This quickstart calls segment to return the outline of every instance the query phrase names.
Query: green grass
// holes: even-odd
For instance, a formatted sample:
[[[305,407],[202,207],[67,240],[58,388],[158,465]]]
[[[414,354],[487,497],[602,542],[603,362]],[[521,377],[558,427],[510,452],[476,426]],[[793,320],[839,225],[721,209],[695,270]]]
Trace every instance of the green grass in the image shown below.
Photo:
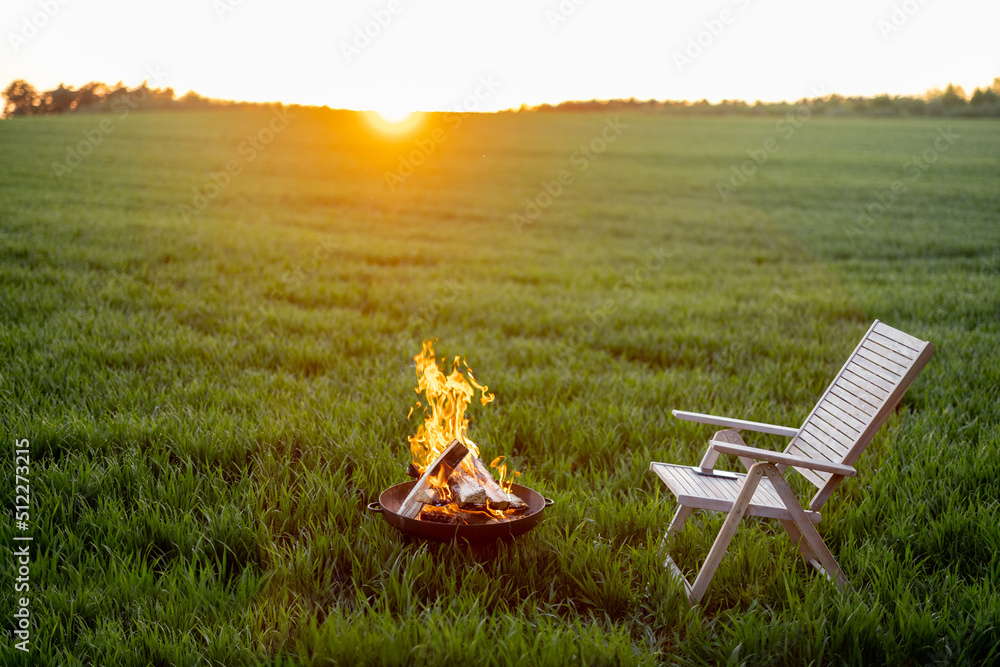
[[[629,127],[581,172],[573,153],[602,133],[606,119],[597,115],[512,115],[433,118],[446,137],[395,193],[384,180],[432,129],[395,141],[377,138],[352,114],[301,111],[250,161],[239,145],[270,122],[265,111],[123,117],[73,172],[58,179],[52,168],[99,118],[81,115],[0,122],[0,372],[6,508],[14,508],[14,439],[31,440],[32,653],[26,657],[4,642],[3,664],[653,664],[984,664],[1000,660],[1000,361],[999,125],[987,120],[809,120],[787,138],[771,119],[621,118]],[[701,607],[691,609],[654,554],[675,505],[646,467],[651,460],[696,463],[712,430],[669,417],[673,407],[797,425],[874,317],[934,343],[939,351],[825,511],[820,529],[854,586],[841,593],[811,572],[774,522],[749,520],[741,527]],[[414,381],[411,359],[424,337],[437,337],[439,354],[462,355],[498,400],[473,409],[470,435],[489,457],[505,453],[523,473],[521,482],[556,500],[544,523],[517,541],[481,550],[409,541],[364,509],[385,487],[404,480]],[[961,136],[881,214],[859,229],[858,217],[948,125]],[[721,522],[719,515],[695,515],[676,550],[683,567],[696,568]],[[770,137],[781,147],[727,202],[716,187]],[[520,232],[510,218],[565,169],[573,183]],[[232,160],[241,171],[189,221],[180,212]],[[12,630],[13,576],[0,583],[3,624]],[[13,546],[11,521],[5,521],[0,542]]]

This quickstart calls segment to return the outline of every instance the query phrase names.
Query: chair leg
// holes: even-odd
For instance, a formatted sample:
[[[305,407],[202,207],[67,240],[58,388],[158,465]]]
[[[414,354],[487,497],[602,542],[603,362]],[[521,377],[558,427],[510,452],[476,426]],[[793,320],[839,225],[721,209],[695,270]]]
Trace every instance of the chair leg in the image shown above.
[[[669,527],[662,538],[658,557],[664,558],[664,565],[684,586],[686,595],[690,596],[691,586],[678,566],[669,554],[669,549],[675,536],[680,533],[686,520],[692,512],[692,508],[680,505]]]
[[[805,561],[817,569],[821,569],[821,566],[815,555],[809,547],[802,534],[797,527],[796,523],[791,520],[779,520],[791,540]]]
[[[678,507],[669,527],[662,538],[658,556],[662,557],[669,549],[674,537],[681,532],[687,519],[692,513],[693,509],[683,505]]]
[[[844,589],[849,583],[835,558],[825,544],[815,527],[806,516],[799,502],[781,474],[773,464],[767,462],[763,467],[774,488],[791,514],[797,534],[802,538],[798,541],[800,550],[805,546],[820,566],[820,571],[840,588]]]
[[[833,582],[842,590],[848,587],[849,583],[838,563],[813,525],[805,519],[807,525],[798,525],[804,538],[810,545],[822,567],[820,570],[829,580]]]
[[[719,533],[710,550],[689,592],[689,601],[694,605],[698,604],[706,591],[740,522],[746,514],[746,510],[762,477],[762,463],[756,463],[751,467]]]

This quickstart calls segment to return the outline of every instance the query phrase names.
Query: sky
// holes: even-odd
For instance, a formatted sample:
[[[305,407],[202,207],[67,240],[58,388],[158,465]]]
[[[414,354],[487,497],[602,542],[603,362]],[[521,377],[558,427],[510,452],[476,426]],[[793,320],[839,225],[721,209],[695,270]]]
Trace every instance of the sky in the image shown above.
[[[21,77],[43,91],[63,83],[75,87],[94,81],[173,88],[179,95],[191,90],[212,98],[321,105],[401,114],[411,110],[495,110],[577,99],[765,100],[794,100],[830,93],[873,96],[881,93],[914,95],[955,82],[969,94],[1000,76],[1000,3],[995,0],[708,0],[704,2],[633,0],[378,0],[320,2],[304,0],[4,0],[0,13],[0,88]]]

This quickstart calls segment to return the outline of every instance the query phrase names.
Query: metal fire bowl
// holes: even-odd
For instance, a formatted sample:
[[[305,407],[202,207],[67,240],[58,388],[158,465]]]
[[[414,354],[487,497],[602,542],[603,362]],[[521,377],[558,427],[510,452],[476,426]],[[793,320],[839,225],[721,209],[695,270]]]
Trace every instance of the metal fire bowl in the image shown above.
[[[417,481],[409,481],[389,487],[382,492],[377,503],[370,503],[367,508],[373,512],[380,513],[387,523],[404,533],[425,539],[448,541],[459,539],[472,543],[491,542],[500,539],[511,539],[530,530],[542,520],[545,508],[555,502],[544,497],[532,489],[516,484],[512,484],[512,492],[528,504],[528,511],[517,518],[507,522],[476,525],[453,525],[433,523],[405,517],[397,513],[400,505]]]

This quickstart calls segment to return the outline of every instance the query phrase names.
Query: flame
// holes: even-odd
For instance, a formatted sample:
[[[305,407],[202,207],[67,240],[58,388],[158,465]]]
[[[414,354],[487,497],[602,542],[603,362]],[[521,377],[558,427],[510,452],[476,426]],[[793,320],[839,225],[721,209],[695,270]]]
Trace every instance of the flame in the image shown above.
[[[467,364],[456,356],[453,360],[451,373],[446,376],[438,364],[434,354],[432,341],[424,341],[421,353],[415,356],[417,380],[416,392],[424,395],[426,405],[424,422],[418,426],[416,434],[409,438],[414,466],[421,472],[435,460],[453,440],[460,440],[468,449],[472,456],[479,457],[479,447],[467,437],[468,420],[465,415],[466,409],[474,398],[477,390],[480,394],[479,400],[484,406],[496,398],[488,391],[488,387],[477,382]],[[469,473],[474,473],[471,461],[468,457],[462,463]],[[464,375],[459,367],[460,363],[466,369]]]
[[[424,420],[409,439],[413,464],[421,474],[444,450],[452,441],[459,440],[468,448],[470,456],[466,456],[461,464],[471,476],[476,477],[477,472],[473,463],[473,457],[479,458],[479,446],[466,436],[469,423],[465,415],[467,408],[477,396],[483,406],[495,399],[486,386],[478,382],[466,362],[456,355],[451,362],[451,373],[445,375],[435,356],[432,341],[423,341],[421,352],[415,356],[417,381],[416,394],[423,394],[423,402],[418,401],[407,417],[412,415],[415,408],[424,408]],[[509,511],[492,508],[488,502],[483,510],[460,510],[452,501],[453,495],[447,481],[451,471],[443,467],[431,480],[430,484],[444,504],[425,505],[421,512],[423,520],[464,523],[477,517],[499,521],[510,520]],[[490,466],[499,470],[501,489],[510,494],[514,477],[521,474],[513,470],[509,476],[501,455]]]
[[[430,483],[433,488],[437,489],[439,498],[443,501],[453,501],[453,495],[451,489],[446,482],[450,471],[446,466],[442,465],[436,474],[431,479]]]
[[[498,470],[499,484],[505,493],[511,494],[514,477],[520,477],[520,472],[512,470],[510,476],[507,476],[507,468],[504,462],[505,456],[499,456],[490,463],[490,467]]]

